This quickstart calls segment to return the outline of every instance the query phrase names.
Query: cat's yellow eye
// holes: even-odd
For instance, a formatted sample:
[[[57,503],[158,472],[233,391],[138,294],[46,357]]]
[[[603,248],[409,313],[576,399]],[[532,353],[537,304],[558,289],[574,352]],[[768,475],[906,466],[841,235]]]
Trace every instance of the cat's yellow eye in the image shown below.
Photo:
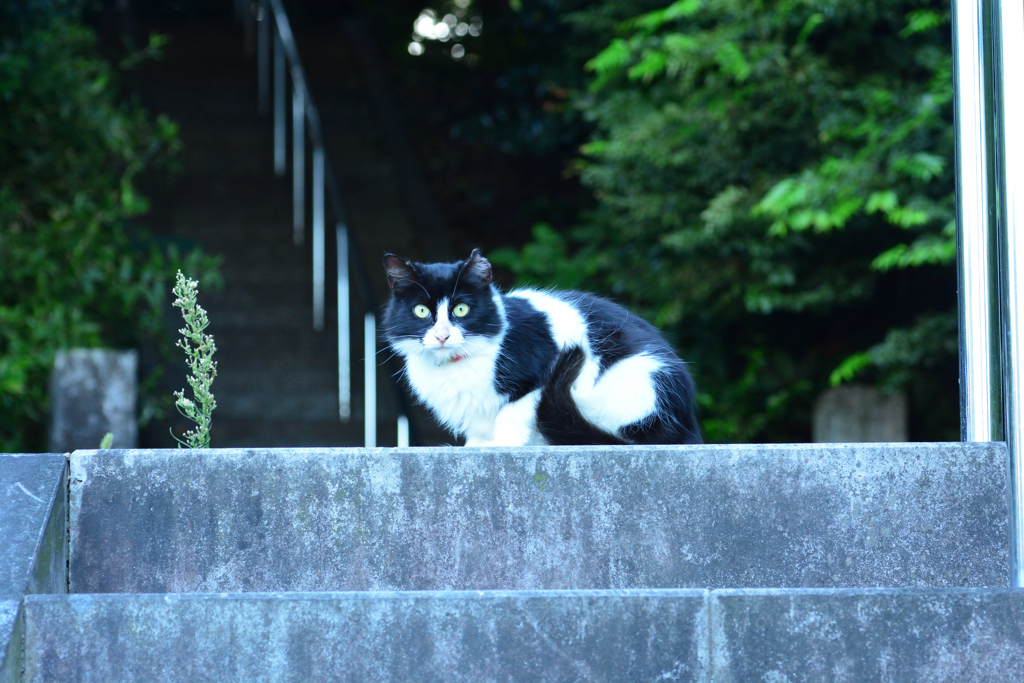
[[[420,318],[428,318],[431,314],[431,310],[426,306],[421,304],[416,306],[412,309],[415,315]]]
[[[455,316],[460,317],[464,317],[469,311],[469,306],[464,303],[459,303],[454,307],[452,311]]]

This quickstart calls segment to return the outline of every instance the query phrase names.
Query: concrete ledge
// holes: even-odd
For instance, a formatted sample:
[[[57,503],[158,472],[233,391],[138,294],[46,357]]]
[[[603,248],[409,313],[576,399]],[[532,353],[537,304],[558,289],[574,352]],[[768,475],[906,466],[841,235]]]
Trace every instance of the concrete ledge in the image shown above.
[[[1005,450],[1002,444],[848,444],[830,445],[484,449],[345,449],[78,451],[71,456],[71,590],[75,593],[374,590],[900,586],[1006,586],[1008,582],[1008,518]]]
[[[919,590],[861,590],[783,591],[749,590],[717,591],[711,594],[712,634],[712,665],[715,683],[758,681],[818,682],[917,681],[936,683],[1024,682],[1024,590]]]
[[[67,592],[67,456],[53,454],[2,454],[0,458],[0,537],[5,547],[0,556],[0,598],[20,598],[25,592]]]
[[[285,595],[101,595],[31,596],[26,599],[26,682],[76,682],[259,681],[395,681],[589,681],[706,680],[707,596],[704,591],[600,591],[596,592],[394,593],[361,593]]]

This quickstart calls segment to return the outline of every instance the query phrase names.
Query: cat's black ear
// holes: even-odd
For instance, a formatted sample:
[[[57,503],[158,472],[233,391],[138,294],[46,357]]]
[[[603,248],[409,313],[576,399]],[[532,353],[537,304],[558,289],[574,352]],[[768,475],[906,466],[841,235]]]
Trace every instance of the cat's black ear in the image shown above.
[[[393,290],[400,289],[404,286],[415,282],[418,274],[415,268],[411,263],[400,257],[394,254],[386,253],[383,260],[384,267],[387,275],[389,286]]]
[[[493,277],[491,263],[481,255],[479,249],[474,249],[464,265],[464,273],[468,275],[472,281],[476,282],[482,285],[486,285],[491,283]]]

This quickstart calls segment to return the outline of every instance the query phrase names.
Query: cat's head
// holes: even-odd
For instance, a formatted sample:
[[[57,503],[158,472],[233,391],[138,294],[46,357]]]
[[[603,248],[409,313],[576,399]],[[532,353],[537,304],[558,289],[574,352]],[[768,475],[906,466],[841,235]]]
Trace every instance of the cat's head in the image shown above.
[[[412,262],[390,253],[384,256],[384,265],[392,295],[383,318],[384,333],[392,347],[403,355],[425,354],[437,363],[470,357],[487,349],[493,349],[504,329],[504,313],[494,285],[491,265],[475,248],[468,259],[453,263],[424,263]]]

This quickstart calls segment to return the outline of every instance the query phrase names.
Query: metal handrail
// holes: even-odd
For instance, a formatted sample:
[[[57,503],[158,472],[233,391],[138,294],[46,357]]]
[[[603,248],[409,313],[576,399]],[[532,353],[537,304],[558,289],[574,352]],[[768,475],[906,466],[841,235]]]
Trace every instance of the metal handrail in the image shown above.
[[[285,98],[289,74],[292,83],[293,215],[293,240],[298,246],[305,242],[306,190],[305,138],[307,131],[312,152],[313,327],[316,331],[324,330],[325,306],[325,226],[327,201],[335,220],[337,249],[339,416],[344,422],[351,419],[351,331],[349,327],[352,275],[349,263],[355,264],[355,289],[365,308],[364,341],[365,350],[364,433],[365,446],[376,446],[376,305],[357,245],[350,234],[344,206],[332,167],[325,151],[321,121],[310,91],[289,20],[281,0],[255,0],[245,12],[246,0],[236,0],[236,10],[246,18],[248,36],[253,34],[251,23],[259,24],[257,34],[259,112],[269,114],[271,99],[271,24],[274,29],[273,71],[274,171],[279,176],[285,175],[287,150]],[[400,407],[397,429],[399,446],[407,446],[409,441],[409,401],[394,379],[391,384]]]
[[[1011,586],[1024,587],[1024,336],[1024,124],[1024,97],[1018,80],[1024,69],[1024,8],[1019,0],[953,0],[955,113],[956,123],[958,256],[960,333],[961,432],[963,441],[1006,440],[1008,453]]]

